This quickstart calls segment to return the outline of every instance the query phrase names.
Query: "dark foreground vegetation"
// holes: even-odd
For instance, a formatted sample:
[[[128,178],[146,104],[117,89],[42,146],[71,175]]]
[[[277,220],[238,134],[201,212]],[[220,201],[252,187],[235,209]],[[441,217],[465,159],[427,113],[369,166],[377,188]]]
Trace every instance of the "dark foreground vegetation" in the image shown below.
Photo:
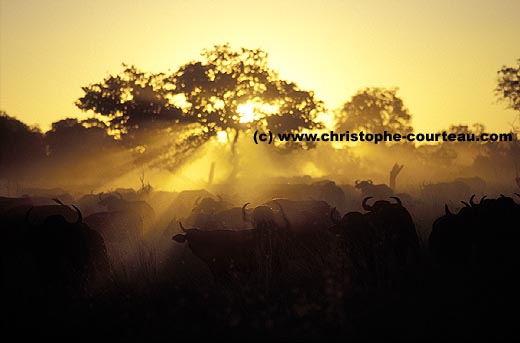
[[[58,190],[34,191],[32,195],[0,198],[0,211],[2,271],[2,332],[23,336],[72,336],[85,338],[150,339],[232,338],[237,339],[420,339],[519,339],[518,327],[520,251],[520,196],[514,188],[502,195],[482,197],[482,190],[466,187],[458,190],[461,182],[427,188],[417,195],[394,194],[390,187],[377,187],[368,181],[342,186],[323,181],[310,184],[266,186],[247,203],[239,196],[233,199],[203,190],[174,193],[129,189],[74,198]]]

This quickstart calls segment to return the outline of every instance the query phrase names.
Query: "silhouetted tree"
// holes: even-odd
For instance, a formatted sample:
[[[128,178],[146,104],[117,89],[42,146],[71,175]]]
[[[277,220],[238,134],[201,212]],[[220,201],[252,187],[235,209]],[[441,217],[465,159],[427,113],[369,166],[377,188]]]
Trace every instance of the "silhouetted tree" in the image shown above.
[[[280,79],[277,73],[268,67],[267,53],[259,49],[246,49],[234,50],[228,45],[221,45],[209,50],[204,50],[202,54],[203,60],[189,63],[181,67],[170,79],[176,96],[181,96],[186,103],[190,115],[198,118],[206,134],[212,136],[223,130],[230,135],[231,152],[237,166],[235,146],[240,132],[255,130],[271,130],[275,132],[291,132],[322,127],[316,120],[317,115],[324,110],[324,104],[316,99],[313,92],[301,90],[296,84]],[[307,149],[313,147],[312,143],[283,144],[278,148],[287,149],[300,148]]]
[[[110,129],[121,136],[123,141],[132,145],[138,155],[140,163],[150,162],[154,165],[172,170],[181,165],[194,151],[220,132],[225,132],[232,136],[230,143],[235,174],[237,163],[236,145],[240,132],[255,130],[266,130],[290,132],[323,127],[316,120],[318,114],[324,111],[324,104],[316,99],[313,92],[301,90],[296,84],[280,79],[277,73],[267,66],[267,53],[259,49],[254,50],[248,49],[233,50],[228,44],[202,51],[202,61],[189,62],[171,75],[143,73],[135,68],[126,66],[122,75],[110,76],[102,82],[83,88],[85,95],[76,102],[80,109],[97,113],[110,118]],[[298,148],[308,149],[314,146],[313,142],[293,143],[276,146],[283,150]]]
[[[45,133],[45,139],[47,146],[48,153],[50,158],[57,159],[81,160],[91,158],[116,146],[117,142],[107,132],[108,128],[107,124],[97,119],[93,118],[82,121],[72,118],[68,118],[52,123],[52,129]]]
[[[46,151],[42,133],[38,128],[30,127],[17,119],[8,115],[4,112],[0,110],[0,178],[5,178],[13,181],[22,179],[30,174],[32,167],[42,160],[46,158]]]
[[[402,99],[396,95],[397,89],[373,88],[367,88],[358,92],[335,113],[338,124],[337,129],[341,131],[358,131],[363,130],[366,132],[374,133],[386,131],[406,134],[412,131],[411,122],[411,116],[407,109],[404,105]]]
[[[110,75],[100,83],[93,84],[83,88],[84,96],[77,100],[76,104],[81,110],[93,112],[110,118],[110,129],[115,131],[125,139],[133,138],[141,132],[161,128],[166,125],[189,121],[190,119],[183,114],[182,110],[174,105],[168,97],[169,92],[164,86],[164,74],[157,74],[145,73],[132,66],[123,65],[124,71],[119,75]]]
[[[495,93],[501,101],[507,102],[509,108],[519,112],[516,119],[512,124],[514,132],[520,132],[520,59],[517,60],[518,65],[514,67],[503,66],[498,72],[498,82]]]
[[[117,178],[135,169],[135,165],[131,150],[120,140],[109,134],[109,128],[106,123],[96,118],[91,118],[84,120],[79,120],[75,118],[66,118],[53,123],[50,130],[46,132],[44,136],[48,155],[47,162],[39,172],[44,176],[46,182],[58,184],[66,183],[68,187],[75,185],[82,188],[87,187],[92,188]]]
[[[508,107],[517,111],[520,111],[520,59],[517,60],[518,65],[514,67],[503,66],[498,72],[498,82],[497,87],[495,90],[498,97],[503,101],[508,101]]]
[[[120,75],[110,75],[101,82],[82,88],[85,94],[75,103],[81,110],[93,112],[110,118],[108,130],[134,152],[135,163],[142,165],[149,163],[153,166],[159,166],[174,169],[183,163],[193,150],[207,140],[200,137],[191,135],[193,128],[188,124],[198,124],[198,118],[194,116],[189,116],[173,103],[171,90],[165,84],[165,74],[158,74],[144,73],[135,67],[123,64],[124,70]]]

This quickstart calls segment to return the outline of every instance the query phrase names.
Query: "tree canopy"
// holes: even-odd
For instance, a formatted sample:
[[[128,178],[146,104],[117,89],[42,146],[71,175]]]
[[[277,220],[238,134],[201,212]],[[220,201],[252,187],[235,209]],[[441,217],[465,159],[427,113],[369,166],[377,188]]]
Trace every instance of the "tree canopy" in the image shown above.
[[[266,130],[292,132],[308,129],[321,128],[322,124],[317,121],[317,115],[325,111],[323,102],[316,99],[312,91],[301,90],[295,83],[280,79],[278,73],[268,66],[268,54],[260,49],[233,49],[227,44],[203,51],[201,60],[187,63],[171,74],[144,73],[133,66],[127,66],[121,75],[110,75],[101,82],[82,88],[85,94],[76,103],[81,110],[94,112],[109,119],[110,129],[120,134],[122,140],[134,145],[145,157],[142,161],[152,161],[157,166],[175,169],[194,151],[222,131],[234,136],[230,139],[231,151],[235,157],[235,147],[239,133],[254,130]],[[277,149],[313,148],[313,142],[279,145]],[[150,130],[154,132],[154,138],[149,137]]]
[[[107,124],[99,120],[92,118],[81,121],[75,118],[67,118],[62,120],[52,123],[52,128],[45,133],[45,140],[49,156],[54,159],[72,159],[76,158],[79,160],[87,156],[95,155],[108,150],[116,145],[116,141],[107,133]]]
[[[4,177],[9,178],[19,176],[20,170],[27,167],[33,163],[43,160],[46,154],[44,138],[40,130],[36,128],[30,127],[17,119],[8,115],[4,112],[0,110],[0,178]]]
[[[164,74],[157,74],[145,73],[132,66],[123,65],[124,71],[119,75],[110,75],[101,82],[82,87],[84,96],[77,100],[76,104],[81,110],[94,112],[109,119],[110,128],[122,136],[133,135],[137,132],[160,127],[166,124],[171,124],[189,121],[180,108],[176,107],[168,98],[169,92],[164,83]]]
[[[250,129],[264,129],[290,131],[305,129],[319,128],[322,124],[316,122],[316,118],[319,113],[324,111],[324,104],[316,99],[313,92],[301,90],[295,83],[280,79],[277,72],[268,67],[267,53],[259,49],[248,49],[232,50],[229,45],[221,45],[202,53],[203,58],[202,62],[191,62],[181,67],[170,79],[174,87],[175,93],[181,94],[189,105],[189,113],[198,117],[200,123],[204,125],[210,130],[221,131],[232,130],[236,133]]]
[[[386,131],[397,132],[402,134],[406,134],[412,131],[411,122],[411,116],[408,110],[405,106],[401,98],[396,95],[398,89],[375,88],[366,88],[359,91],[335,113],[337,122],[337,129],[341,131],[354,130],[362,130],[373,133]]]
[[[495,91],[500,100],[508,102],[508,107],[516,111],[520,111],[520,59],[517,60],[518,65],[514,67],[503,66],[498,72],[498,83]]]

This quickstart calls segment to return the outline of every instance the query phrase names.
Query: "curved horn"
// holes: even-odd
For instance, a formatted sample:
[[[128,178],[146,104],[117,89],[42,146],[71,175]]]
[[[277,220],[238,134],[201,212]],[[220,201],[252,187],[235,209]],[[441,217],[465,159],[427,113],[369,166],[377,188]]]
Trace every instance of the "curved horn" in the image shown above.
[[[290,227],[290,223],[282,206],[279,202],[275,201],[275,202],[279,207],[286,225],[286,229],[289,229]]]
[[[100,192],[102,193],[99,193],[98,197],[99,199],[99,201],[103,201],[103,196],[104,192]]]
[[[485,195],[480,199],[479,204],[480,204],[488,197]]]
[[[445,215],[453,215],[453,214],[450,210],[447,204],[446,203],[444,208],[445,210]]]
[[[246,211],[245,207],[251,203],[248,202],[246,203],[242,206],[242,218],[244,222],[245,222],[249,221],[247,220]]]
[[[355,183],[355,185],[358,185],[361,181],[360,180],[356,180]]]
[[[194,204],[196,208],[198,205],[199,207],[199,204],[201,199],[200,195],[196,200]]]
[[[56,198],[52,198],[52,200],[60,205],[65,206],[65,204],[60,200]]]
[[[122,194],[118,192],[113,192],[119,196],[120,200],[123,200],[123,198]]]
[[[465,205],[467,207],[471,207],[470,204],[466,203],[468,202],[462,201],[460,202]]]
[[[76,221],[76,224],[81,224],[83,219],[82,214],[79,208],[77,207],[73,204],[71,206],[75,209],[78,215],[78,217]]]
[[[372,197],[367,197],[363,199],[362,204],[363,209],[368,210],[366,211],[371,211],[373,207],[368,205],[367,202],[368,200],[374,198]]]
[[[518,193],[513,193],[517,196],[520,197],[520,194]]]
[[[506,197],[502,194],[500,194],[500,196],[501,198]]]
[[[396,200],[397,204],[402,207],[403,207],[402,203],[400,199],[401,198],[399,198],[395,196],[391,196],[393,197],[389,197],[391,198],[395,200]]]
[[[474,194],[473,194],[470,199],[469,202],[472,207],[474,207],[476,205],[474,201],[474,199],[476,195]]]
[[[370,184],[373,184],[373,181],[370,179],[366,181]]]
[[[181,221],[179,221],[179,225],[182,231],[186,233],[187,231],[184,227]]]

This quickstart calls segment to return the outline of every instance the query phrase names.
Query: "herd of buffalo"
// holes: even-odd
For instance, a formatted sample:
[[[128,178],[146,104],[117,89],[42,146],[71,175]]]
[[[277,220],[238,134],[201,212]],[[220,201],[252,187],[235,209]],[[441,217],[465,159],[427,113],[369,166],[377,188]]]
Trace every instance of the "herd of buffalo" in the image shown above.
[[[197,338],[216,337],[258,339],[436,339],[519,338],[518,326],[520,298],[520,191],[516,188],[493,190],[481,178],[466,178],[443,183],[422,185],[418,194],[396,193],[393,181],[390,186],[366,180],[340,185],[332,181],[290,182],[271,182],[250,187],[214,186],[210,189],[175,192],[123,189],[80,195],[71,195],[60,189],[26,189],[21,195],[0,197],[2,280],[2,331],[21,335],[108,336],[120,338]]]

